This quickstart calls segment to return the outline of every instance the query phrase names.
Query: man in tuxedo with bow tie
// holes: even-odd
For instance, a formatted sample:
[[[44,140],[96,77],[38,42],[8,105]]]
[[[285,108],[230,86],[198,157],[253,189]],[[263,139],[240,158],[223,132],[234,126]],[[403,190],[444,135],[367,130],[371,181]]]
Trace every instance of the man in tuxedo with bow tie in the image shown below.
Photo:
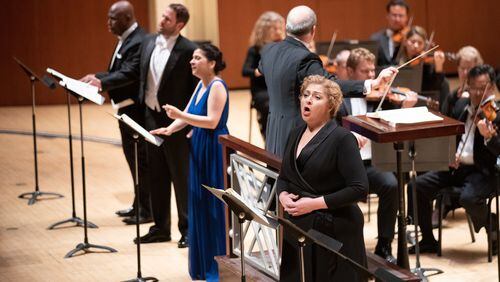
[[[139,26],[135,19],[133,6],[127,1],[120,1],[113,4],[109,9],[107,26],[110,32],[119,38],[109,65],[108,71],[95,74],[89,74],[80,80],[99,87],[102,91],[107,91],[110,97],[113,108],[117,110],[118,114],[125,114],[140,124],[144,126],[144,106],[138,101],[139,89],[140,84],[137,78],[137,73],[136,69],[139,63],[140,57],[140,47],[145,35],[144,30]],[[138,146],[139,186],[140,200],[139,206],[140,214],[139,222],[144,223],[151,222],[151,210],[148,179],[146,175],[147,170],[146,147],[144,141],[140,140]],[[122,147],[133,178],[135,177],[134,151],[134,144],[133,131],[126,125],[119,122],[120,131],[121,135]],[[128,224],[135,224],[135,211],[133,207],[117,211],[117,215],[125,217],[124,222]]]
[[[168,126],[173,120],[168,117],[162,105],[169,104],[181,109],[186,107],[198,81],[192,74],[190,63],[196,45],[188,39],[182,36],[180,32],[185,26],[189,19],[189,12],[183,4],[173,4],[169,5],[163,13],[157,34],[147,35],[142,43],[139,70],[140,84],[139,101],[145,104],[145,128],[151,130]],[[171,241],[171,236],[170,228],[171,222],[170,210],[171,186],[173,182],[177,207],[178,223],[181,238],[178,243],[179,248],[187,247],[188,241],[187,203],[189,164],[189,145],[187,136],[190,128],[186,128],[169,136],[162,136],[164,143],[159,147],[147,143],[149,172],[151,176],[151,201],[154,224],[150,229],[148,233],[140,238],[141,243],[149,243]]]

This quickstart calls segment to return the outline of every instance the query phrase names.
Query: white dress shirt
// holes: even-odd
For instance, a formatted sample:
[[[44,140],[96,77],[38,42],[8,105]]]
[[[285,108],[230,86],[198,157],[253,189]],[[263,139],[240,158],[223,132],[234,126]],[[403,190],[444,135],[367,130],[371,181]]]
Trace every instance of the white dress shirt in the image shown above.
[[[473,117],[472,110],[470,106],[467,107],[467,115],[467,119],[465,123],[465,132],[462,136],[458,146],[456,154],[458,155],[462,151],[462,147],[464,147],[465,142],[465,147],[463,150],[460,160],[459,160],[461,164],[469,165],[473,165],[474,163],[473,149],[474,143],[476,125],[473,122]],[[467,132],[471,131],[466,141]]]
[[[169,58],[178,36],[179,35],[167,38],[160,34],[156,37],[155,46],[150,59],[150,64],[148,73],[147,77],[147,81],[145,97],[145,102],[148,107],[153,110],[160,112],[161,108],[158,101],[157,96],[158,89],[161,81],[164,70]]]
[[[367,103],[365,99],[363,98],[350,98],[351,106],[351,112],[353,116],[356,115],[363,115],[367,113]],[[368,139],[367,143],[360,149],[360,153],[362,160],[371,160],[372,156],[371,145],[371,140]],[[352,132],[355,136],[360,134],[353,132]]]

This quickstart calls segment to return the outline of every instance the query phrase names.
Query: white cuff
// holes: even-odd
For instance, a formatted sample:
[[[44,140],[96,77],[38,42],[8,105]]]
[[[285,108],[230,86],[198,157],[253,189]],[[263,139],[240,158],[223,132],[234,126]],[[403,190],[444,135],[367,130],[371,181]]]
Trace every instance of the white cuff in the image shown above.
[[[371,92],[371,86],[372,80],[370,79],[364,81],[364,85],[363,94],[366,95],[370,94]]]

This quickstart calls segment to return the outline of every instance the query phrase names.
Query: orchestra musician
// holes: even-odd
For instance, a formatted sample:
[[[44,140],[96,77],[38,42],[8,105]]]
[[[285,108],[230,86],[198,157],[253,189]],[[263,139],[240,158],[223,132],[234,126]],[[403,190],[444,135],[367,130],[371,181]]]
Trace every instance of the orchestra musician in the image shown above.
[[[498,115],[498,108],[494,100],[495,90],[495,73],[492,67],[488,65],[479,65],[470,70],[467,78],[469,98],[459,99],[454,107],[452,117],[465,123],[465,133],[457,137],[457,159],[453,171],[431,171],[416,177],[419,224],[422,232],[422,239],[420,243],[420,253],[437,253],[438,245],[432,232],[431,215],[431,202],[440,190],[447,187],[455,187],[461,190],[459,201],[471,218],[475,232],[479,232],[482,227],[486,229],[487,217],[491,216],[493,224],[492,230],[486,230],[493,238],[493,252],[496,253],[497,242],[495,233],[498,229],[497,222],[497,215],[489,213],[486,204],[486,200],[496,187],[494,169],[497,159],[500,146],[497,137],[499,120]],[[496,115],[495,119],[489,120],[483,118],[492,117]],[[409,251],[414,254],[415,250],[413,246]],[[486,110],[485,105],[494,109]],[[414,190],[410,182],[409,190]]]
[[[478,65],[483,64],[483,60],[481,54],[475,47],[471,46],[467,46],[460,48],[456,55],[457,63],[457,70],[459,81],[459,87],[450,93],[448,95],[446,99],[442,108],[444,114],[450,116],[455,105],[458,99],[462,97],[465,98],[469,97],[469,94],[465,91],[464,91],[467,87],[466,80],[467,82],[467,75],[470,69]]]
[[[370,39],[378,42],[379,46],[377,64],[379,66],[396,65],[396,59],[399,49],[408,29],[410,6],[403,0],[392,0],[387,3],[386,8],[387,13],[386,17],[388,25],[387,28],[381,30],[371,35]]]
[[[443,105],[449,92],[449,84],[443,71],[445,59],[445,52],[437,50],[429,57],[423,57],[412,62],[409,66],[415,66],[421,64],[423,65],[422,84],[422,92],[435,91],[439,92],[439,104]],[[398,64],[402,64],[416,57],[426,51],[426,47],[429,46],[426,30],[419,26],[412,26],[406,35],[406,37],[403,41],[401,56]]]
[[[396,220],[398,205],[398,183],[395,175],[391,172],[384,172],[379,170],[371,164],[371,141],[367,138],[359,134],[352,132],[356,138],[360,152],[368,178],[369,184],[369,193],[377,194],[380,200],[377,215],[378,241],[374,253],[392,263],[396,263],[396,260],[392,253],[391,243],[394,237]],[[354,80],[374,79],[375,75],[375,55],[365,48],[356,48],[351,51],[346,63],[347,67],[348,78]],[[340,123],[343,116],[354,115],[362,115],[368,112],[373,112],[377,106],[378,102],[369,102],[363,98],[345,98],[337,114],[337,119]],[[402,104],[403,108],[414,106],[417,102],[416,93],[412,94]]]
[[[255,24],[250,37],[250,45],[242,70],[242,75],[250,78],[251,107],[257,109],[257,118],[262,136],[265,140],[266,127],[269,108],[269,97],[264,77],[257,71],[258,64],[261,58],[260,52],[263,46],[271,42],[275,42],[283,40],[285,36],[285,32],[284,28],[285,22],[283,17],[277,13],[272,11],[266,11],[258,19]]]

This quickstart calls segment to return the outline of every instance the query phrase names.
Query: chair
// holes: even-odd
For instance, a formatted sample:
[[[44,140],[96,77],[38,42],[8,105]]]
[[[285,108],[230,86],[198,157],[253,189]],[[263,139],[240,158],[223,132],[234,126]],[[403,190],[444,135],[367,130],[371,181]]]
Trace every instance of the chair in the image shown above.
[[[439,193],[437,197],[439,214],[438,229],[438,250],[437,255],[442,257],[442,223],[443,217],[444,203],[443,199],[447,196],[452,197],[456,197],[460,195],[461,191],[458,187],[452,187],[451,189],[449,188],[442,189]],[[493,242],[489,232],[487,232],[488,242],[488,262],[492,261],[493,252],[492,248]],[[468,213],[466,213],[467,220],[472,243],[475,243],[475,238],[472,221]],[[491,213],[491,206],[492,202],[495,198],[495,193],[491,193],[487,200],[487,205],[488,215]],[[492,223],[491,216],[488,216],[487,221],[488,230],[492,230]]]

